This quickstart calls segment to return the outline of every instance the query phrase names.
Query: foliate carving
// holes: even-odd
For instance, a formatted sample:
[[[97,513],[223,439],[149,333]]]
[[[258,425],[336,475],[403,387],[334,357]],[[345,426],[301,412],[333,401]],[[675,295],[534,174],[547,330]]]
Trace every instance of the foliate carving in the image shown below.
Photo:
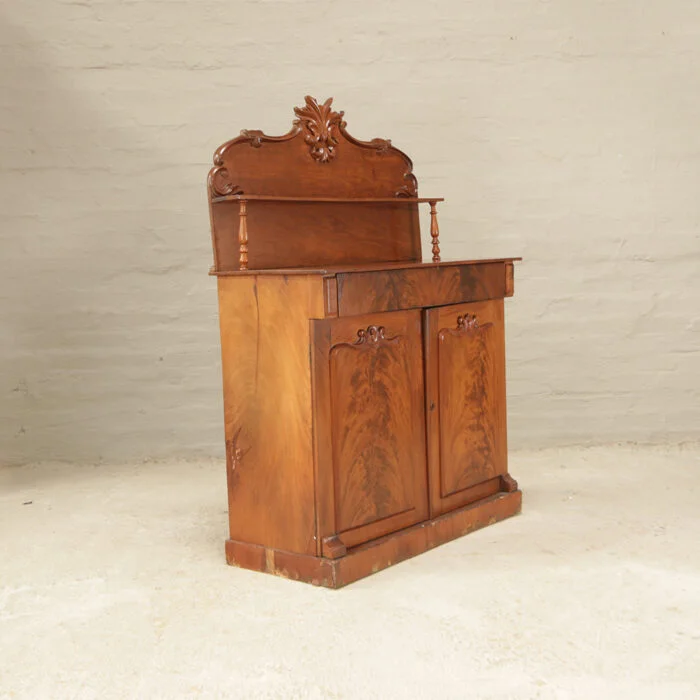
[[[457,321],[457,329],[461,331],[467,331],[475,329],[479,327],[479,323],[477,317],[472,314],[459,315]]]
[[[371,325],[364,329],[360,328],[357,332],[357,339],[353,342],[344,342],[331,346],[331,352],[335,352],[342,348],[365,351],[376,347],[384,343],[395,343],[400,342],[400,336],[386,337],[386,331],[384,326]]]
[[[232,182],[228,171],[222,164],[214,162],[216,166],[210,171],[210,180],[212,192],[217,196],[222,196],[243,194],[243,190],[237,185]]]
[[[352,146],[371,150],[380,158],[389,160],[386,170],[391,172],[395,159],[403,161],[404,169],[399,171],[401,165],[397,163],[396,179],[390,189],[397,198],[414,198],[418,196],[417,180],[412,172],[413,166],[409,156],[394,147],[389,139],[375,138],[369,141],[363,141],[355,138],[347,132],[344,112],[332,110],[332,97],[320,104],[312,96],[305,96],[305,106],[294,108],[296,117],[289,132],[280,136],[269,136],[260,130],[244,129],[239,136],[221,145],[214,154],[214,164],[209,177],[211,193],[214,197],[250,193],[249,185],[240,186],[232,180],[224,165],[224,160],[230,164],[231,149],[241,145],[265,152],[268,144],[283,143],[302,135],[312,158],[319,163],[328,163],[336,158],[338,148]],[[343,139],[349,143],[341,145]]]
[[[262,145],[263,138],[265,138],[265,134],[260,130],[245,130],[241,130],[240,135],[242,139],[248,141],[251,147],[260,148]]]
[[[295,126],[301,126],[305,132],[305,141],[310,147],[311,158],[321,163],[325,163],[335,159],[339,130],[346,125],[343,119],[344,112],[336,112],[331,109],[332,98],[328,98],[321,106],[312,96],[305,96],[305,107],[295,107],[294,111],[298,118],[294,123]]]
[[[371,325],[366,329],[362,329],[358,330],[357,335],[358,338],[355,344],[360,345],[366,343],[377,343],[383,340],[386,340],[385,335],[385,328],[382,326]]]
[[[394,195],[399,198],[406,197],[418,197],[417,188],[417,180],[411,171],[404,174],[404,179],[407,180],[407,184],[401,187]]]
[[[375,138],[368,142],[370,147],[377,148],[377,155],[384,155],[388,153],[391,148],[391,141],[388,139]]]
[[[487,332],[492,328],[493,324],[489,322],[481,324],[475,314],[466,313],[458,316],[456,326],[449,328],[442,328],[438,333],[438,338],[441,343],[445,341],[447,337],[457,337],[464,336],[465,333],[474,332],[483,333]]]

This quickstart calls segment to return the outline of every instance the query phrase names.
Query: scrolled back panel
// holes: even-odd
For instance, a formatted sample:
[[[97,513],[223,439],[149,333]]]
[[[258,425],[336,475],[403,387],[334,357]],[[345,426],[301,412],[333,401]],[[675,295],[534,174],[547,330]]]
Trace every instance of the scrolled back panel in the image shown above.
[[[387,140],[359,141],[347,133],[343,113],[332,110],[330,99],[321,105],[308,96],[305,106],[295,109],[296,118],[289,133],[279,137],[270,137],[259,131],[243,131],[240,136],[222,145],[214,154],[214,166],[209,172],[208,187],[216,271],[237,269],[238,202],[212,200],[229,195],[256,195],[305,198],[328,197],[353,199],[390,198],[398,203],[367,204],[250,202],[248,212],[249,268],[290,267],[367,262],[417,261],[421,259],[419,222],[417,204],[404,199],[417,196],[417,186],[410,159]]]

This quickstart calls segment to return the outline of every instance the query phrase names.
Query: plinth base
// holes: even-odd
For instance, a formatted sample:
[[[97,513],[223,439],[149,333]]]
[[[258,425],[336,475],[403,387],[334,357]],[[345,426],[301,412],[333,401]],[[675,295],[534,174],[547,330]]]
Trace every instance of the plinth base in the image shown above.
[[[499,493],[491,497],[350,549],[345,555],[337,559],[331,559],[287,552],[228,539],[225,544],[226,559],[228,564],[252,570],[274,574],[282,577],[336,589],[471,532],[521,512],[522,493],[518,490],[509,493]]]

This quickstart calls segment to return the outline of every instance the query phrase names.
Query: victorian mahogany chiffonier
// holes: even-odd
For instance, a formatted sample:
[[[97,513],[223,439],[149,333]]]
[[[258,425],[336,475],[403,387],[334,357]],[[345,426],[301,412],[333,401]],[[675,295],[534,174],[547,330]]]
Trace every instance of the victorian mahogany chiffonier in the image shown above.
[[[224,545],[228,564],[336,588],[520,511],[522,494],[507,470],[504,323],[504,298],[513,295],[513,263],[520,258],[449,262],[440,261],[435,197],[419,198],[411,160],[387,140],[360,141],[349,134],[342,113],[307,96],[288,133],[279,137],[248,129],[216,150],[207,185],[220,316],[230,537]],[[432,262],[422,263],[418,206],[430,205]]]

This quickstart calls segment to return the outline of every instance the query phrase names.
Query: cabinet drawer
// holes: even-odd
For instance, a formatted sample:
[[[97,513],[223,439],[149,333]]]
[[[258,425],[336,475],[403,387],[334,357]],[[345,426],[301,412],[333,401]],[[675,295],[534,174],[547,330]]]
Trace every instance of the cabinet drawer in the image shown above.
[[[507,296],[506,273],[507,264],[503,262],[446,265],[431,267],[340,273],[336,276],[338,316],[346,316],[454,304],[500,298]]]

